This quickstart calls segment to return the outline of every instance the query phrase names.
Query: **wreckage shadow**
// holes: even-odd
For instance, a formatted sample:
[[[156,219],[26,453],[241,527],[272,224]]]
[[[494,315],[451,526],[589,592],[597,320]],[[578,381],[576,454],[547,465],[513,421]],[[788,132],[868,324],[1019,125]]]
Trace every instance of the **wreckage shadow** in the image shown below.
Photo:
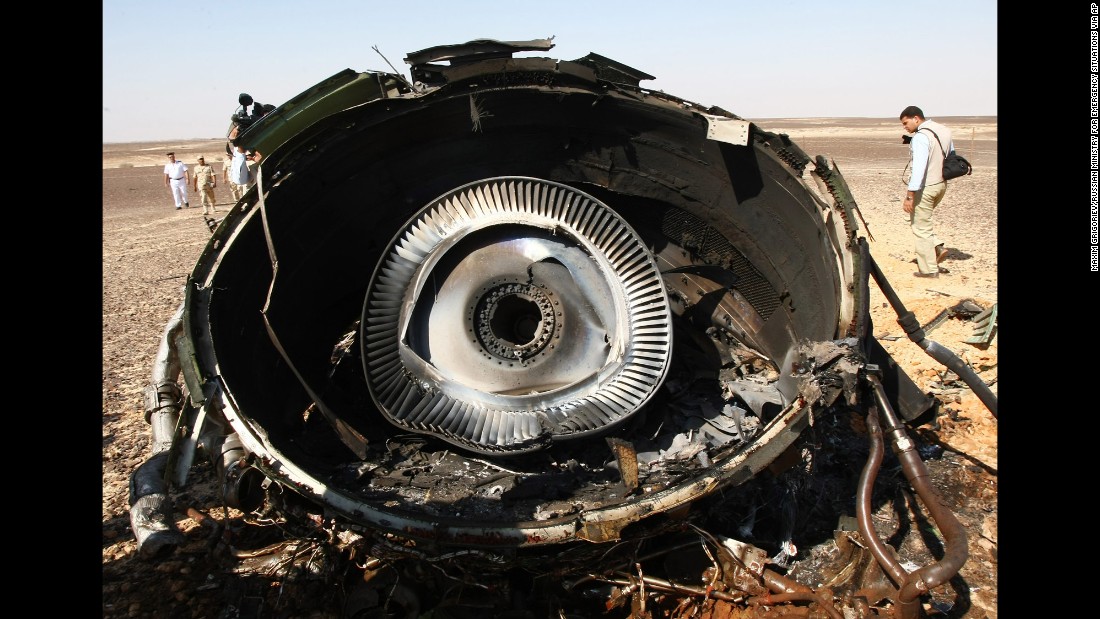
[[[125,515],[119,515],[102,522],[102,546],[104,549],[119,542],[127,534],[132,535],[129,517]]]
[[[344,590],[348,584],[343,572],[330,568],[340,564],[336,551],[307,536],[288,536],[286,530],[255,515],[247,517],[229,514],[217,492],[217,481],[212,464],[205,460],[197,462],[191,474],[191,492],[173,493],[172,521],[181,534],[178,544],[165,546],[149,557],[138,552],[128,513],[117,515],[103,522],[103,531],[116,533],[114,539],[103,538],[102,598],[105,617],[133,615],[135,609],[170,619],[185,619],[193,616],[250,619],[274,616],[305,616],[314,611],[328,612],[327,616],[341,616],[345,605]],[[121,549],[108,559],[108,547],[117,543]]]
[[[926,516],[916,497],[910,489],[903,485],[904,480],[898,480],[899,485],[892,501],[899,525],[897,531],[886,541],[892,548],[900,548],[911,531],[912,524],[916,522],[916,532],[924,548],[931,556],[932,561],[941,561],[947,552],[943,540],[938,536],[936,524]],[[947,583],[954,595],[954,599],[946,613],[936,607],[942,604],[932,600],[933,607],[942,617],[961,619],[966,616],[972,605],[969,585],[960,574],[956,574]]]
[[[996,469],[968,454],[962,453],[951,449],[951,451],[959,457],[967,461],[971,464],[981,469],[988,474],[995,477],[998,473],[997,469]]]
[[[102,564],[102,596],[104,617],[134,615],[135,610],[170,619],[182,619],[194,616],[251,619],[271,616],[302,617],[314,612],[325,612],[327,616],[342,616],[346,603],[344,591],[349,584],[341,572],[320,570],[317,565],[329,566],[335,561],[331,552],[322,560],[317,559],[324,550],[295,556],[287,552],[269,552],[254,543],[246,545],[259,557],[251,559],[234,558],[235,551],[219,541],[206,527],[194,527],[185,533],[183,543],[161,556],[150,558],[134,552]],[[255,572],[243,573],[240,567],[247,561],[264,562]],[[296,546],[283,543],[283,547],[295,550],[309,544],[307,539]],[[231,521],[230,528],[240,528],[240,523]],[[142,564],[145,568],[134,569],[134,562]],[[311,560],[310,570],[301,565]]]
[[[994,477],[998,475],[997,469],[987,464],[973,456],[957,449],[946,443],[942,442],[936,433],[939,429],[938,421],[932,423],[936,424],[928,427],[919,427],[912,430],[912,434],[926,444],[934,445],[946,452],[950,452],[952,456],[964,460],[970,465],[980,468],[987,474]]]
[[[973,259],[974,255],[963,251],[957,248],[949,247],[945,246],[946,254],[943,259],[943,261],[963,261]]]
[[[968,454],[958,451],[950,446],[937,443],[946,450],[951,452],[955,456],[967,461],[971,465],[980,468],[988,475],[996,477],[998,474],[998,470]]]
[[[955,594],[955,603],[945,617],[949,619],[961,619],[967,615],[972,606],[970,595],[970,588],[966,581],[962,576],[957,574],[948,583]]]

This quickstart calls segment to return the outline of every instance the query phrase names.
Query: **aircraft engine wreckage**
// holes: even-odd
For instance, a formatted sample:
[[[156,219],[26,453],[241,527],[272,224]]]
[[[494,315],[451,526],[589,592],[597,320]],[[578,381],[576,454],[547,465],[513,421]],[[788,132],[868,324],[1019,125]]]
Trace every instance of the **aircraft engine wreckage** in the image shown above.
[[[682,610],[705,602],[763,617],[776,605],[800,616],[919,616],[921,596],[950,579],[966,560],[966,534],[935,497],[903,425],[933,406],[870,335],[867,285],[872,276],[888,293],[914,341],[927,341],[877,272],[858,227],[856,206],[839,172],[789,141],[729,112],[640,87],[652,76],[594,53],[573,61],[513,56],[552,48],[550,40],[510,42],[480,40],[410,53],[411,80],[396,74],[346,70],[236,128],[235,139],[263,155],[256,184],[219,223],[188,281],[183,304],[166,328],[145,400],[154,454],[131,478],[131,521],[142,555],[154,559],[179,543],[169,490],[183,488],[199,455],[212,461],[228,507],[278,520],[311,544],[323,543],[363,574],[345,609],[348,615],[398,609],[412,617],[435,608],[527,609],[533,616],[640,615],[674,597]],[[810,468],[801,437],[814,424],[841,434],[838,410],[865,415],[870,444],[859,488],[838,489],[836,496],[857,496],[855,525],[837,532],[837,547],[870,553],[879,566],[823,588],[783,574],[797,553],[790,519],[757,514],[763,477],[780,496],[795,491],[777,472]],[[869,525],[870,492],[887,439],[947,541],[942,560],[912,571],[902,566]],[[950,364],[952,354],[928,341],[925,350]]]

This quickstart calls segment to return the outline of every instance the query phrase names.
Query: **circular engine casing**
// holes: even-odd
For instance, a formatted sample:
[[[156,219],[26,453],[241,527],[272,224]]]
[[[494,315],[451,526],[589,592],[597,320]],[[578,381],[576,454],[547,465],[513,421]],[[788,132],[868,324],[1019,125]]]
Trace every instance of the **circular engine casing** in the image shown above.
[[[387,74],[362,74],[324,100],[319,87],[256,122],[242,137],[265,153],[257,184],[221,223],[192,274],[185,304],[183,369],[192,400],[238,438],[263,474],[353,526],[450,546],[528,547],[618,539],[635,523],[659,523],[701,498],[753,477],[793,442],[820,399],[803,397],[804,377],[793,371],[800,343],[835,340],[855,334],[855,273],[859,270],[846,210],[803,175],[810,160],[789,141],[728,113],[600,76],[611,68],[590,60],[488,58],[413,71],[426,82],[414,91]],[[337,94],[359,84],[370,95],[339,103]],[[556,196],[566,196],[579,210],[560,209]]]

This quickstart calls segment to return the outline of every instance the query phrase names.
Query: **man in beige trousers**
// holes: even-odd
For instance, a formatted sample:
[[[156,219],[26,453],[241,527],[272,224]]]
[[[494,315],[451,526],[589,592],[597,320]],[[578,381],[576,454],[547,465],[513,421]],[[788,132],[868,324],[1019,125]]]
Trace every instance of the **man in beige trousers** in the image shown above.
[[[200,195],[204,215],[211,215],[216,213],[214,188],[216,187],[216,177],[211,165],[206,164],[203,156],[199,156],[194,171],[192,188]]]
[[[938,266],[948,253],[943,242],[939,240],[934,231],[932,218],[934,210],[946,195],[946,183],[942,174],[943,161],[947,153],[954,150],[951,138],[951,130],[942,124],[926,119],[922,110],[915,106],[907,106],[898,117],[906,131],[912,135],[909,143],[911,156],[911,173],[903,203],[903,210],[910,215],[911,228],[916,240],[916,261],[919,269],[913,276],[924,278],[934,278],[948,271]]]

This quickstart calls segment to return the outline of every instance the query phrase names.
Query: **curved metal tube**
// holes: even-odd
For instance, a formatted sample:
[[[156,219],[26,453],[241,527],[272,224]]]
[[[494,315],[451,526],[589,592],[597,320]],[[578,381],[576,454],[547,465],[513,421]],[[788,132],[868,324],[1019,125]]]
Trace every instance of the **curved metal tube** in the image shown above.
[[[151,425],[153,455],[132,472],[130,483],[130,518],[139,553],[148,557],[167,552],[185,540],[172,521],[173,502],[168,495],[164,478],[173,437],[180,413],[182,393],[176,383],[181,370],[178,354],[174,345],[175,338],[182,331],[184,306],[182,302],[178,309],[166,326],[153,367],[152,380],[145,393],[146,419]]]
[[[832,619],[844,619],[843,615],[831,604],[831,600],[825,600],[809,587],[800,584],[769,569],[764,569],[762,575],[765,585],[775,594],[767,596],[757,596],[748,600],[749,604],[753,602],[767,604],[778,602],[797,601],[808,601],[818,604]]]
[[[673,583],[667,580],[651,576],[637,576],[622,572],[615,572],[620,578],[592,578],[591,580],[627,587],[636,586],[640,581],[647,587],[664,592],[682,595],[688,595],[720,600],[733,603],[739,602],[744,599],[744,595],[735,595],[722,591],[687,585]]]
[[[877,284],[887,298],[898,317],[898,323],[906,333],[910,340],[919,346],[930,356],[943,365],[957,374],[964,383],[970,387],[995,418],[997,418],[997,397],[992,391],[971,368],[950,350],[933,341],[926,339],[924,331],[913,313],[908,311],[886,279],[873,258],[870,258],[871,272]]]
[[[879,414],[877,407],[871,405],[866,420],[869,438],[869,456],[860,478],[857,490],[857,520],[860,533],[873,556],[898,588],[904,584],[908,574],[898,561],[888,552],[886,544],[880,540],[873,527],[871,516],[872,512],[871,502],[873,487],[884,453],[882,431],[877,418]]]
[[[880,405],[886,426],[886,432],[890,435],[893,449],[910,484],[918,494],[945,540],[945,550],[943,558],[937,562],[914,571],[907,576],[899,594],[899,601],[903,610],[911,604],[919,611],[919,596],[948,581],[957,574],[968,557],[968,550],[966,530],[937,494],[929,479],[929,472],[905,431],[903,425],[890,406],[880,380],[875,376],[869,374],[868,379],[873,387],[875,399]]]

